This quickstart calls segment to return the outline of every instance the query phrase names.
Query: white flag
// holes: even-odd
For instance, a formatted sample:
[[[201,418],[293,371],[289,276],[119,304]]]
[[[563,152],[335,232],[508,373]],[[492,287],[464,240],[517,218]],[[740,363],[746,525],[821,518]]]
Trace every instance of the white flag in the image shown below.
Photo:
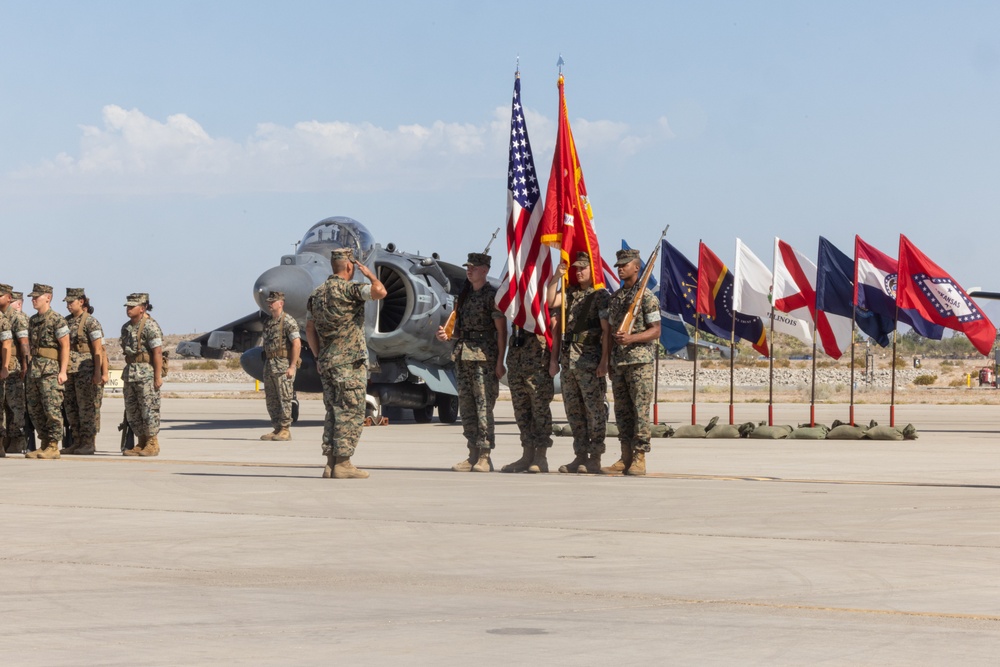
[[[738,238],[736,244],[736,258],[734,272],[734,278],[736,285],[734,295],[734,309],[742,313],[761,317],[767,327],[772,315],[771,295],[772,281],[772,274],[766,265]],[[802,329],[795,326],[795,320],[779,312],[774,321],[774,331],[800,337]],[[808,343],[812,342],[810,336]]]

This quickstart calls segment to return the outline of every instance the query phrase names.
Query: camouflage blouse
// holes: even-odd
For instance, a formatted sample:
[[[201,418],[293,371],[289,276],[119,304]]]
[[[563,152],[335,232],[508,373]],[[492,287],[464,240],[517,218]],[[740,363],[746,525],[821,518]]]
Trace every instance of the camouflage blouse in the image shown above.
[[[453,361],[484,361],[496,364],[499,353],[495,320],[505,320],[505,314],[495,304],[496,288],[487,283],[477,291],[469,286],[457,316],[454,336],[457,342],[453,355]]]
[[[612,345],[611,362],[613,366],[649,363],[654,361],[657,340],[646,343],[634,343],[626,346]],[[608,317],[612,336],[623,321],[634,298],[638,286],[638,282],[630,288],[621,288],[611,296]],[[660,321],[659,302],[649,289],[644,289],[639,315],[635,319],[632,331],[636,333],[641,332]]]
[[[578,286],[570,286],[565,293],[566,302],[568,306],[566,314],[566,329],[563,333],[563,344],[560,353],[562,363],[578,364],[595,368],[600,362],[602,354],[602,329],[601,322],[608,319],[611,294],[604,288],[599,289],[589,288],[584,290]]]
[[[58,353],[59,345],[58,340],[67,336],[69,332],[63,317],[51,308],[44,313],[37,313],[30,318],[28,330],[32,357],[30,372],[32,377],[59,373],[59,360],[42,357],[39,351],[48,350]]]
[[[318,361],[325,369],[354,364],[362,360],[367,365],[368,355],[365,334],[365,305],[371,298],[371,286],[365,283],[348,281],[333,274],[321,285],[314,290],[307,303],[308,320],[313,322],[321,345]]]
[[[2,312],[0,312],[0,345],[4,344],[7,341],[13,341],[13,335],[12,335],[10,323]],[[15,348],[11,344],[10,352],[11,356],[16,355]]]
[[[287,313],[283,312],[281,318],[277,319],[272,316],[265,321],[263,335],[263,345],[266,357],[265,373],[270,375],[284,373],[288,370],[288,365],[292,341],[299,339],[301,335],[299,326],[295,319]]]
[[[68,373],[79,373],[82,364],[84,372],[93,373],[93,360],[89,343],[98,341],[103,339],[103,333],[102,328],[98,320],[85,312],[78,316],[67,316],[66,320],[70,337],[70,355],[68,369]]]
[[[130,382],[138,382],[154,379],[154,372],[151,360],[152,351],[158,347],[162,348],[163,340],[162,330],[153,318],[146,314],[139,322],[134,324],[129,320],[122,326],[120,344],[127,363],[123,375],[123,381]],[[142,325],[141,340],[139,340],[139,332],[140,324]],[[129,359],[135,360],[128,364]]]
[[[8,368],[11,373],[19,373],[21,369],[19,348],[22,340],[28,337],[29,322],[27,316],[22,312],[9,307],[5,315],[10,325],[13,344]]]

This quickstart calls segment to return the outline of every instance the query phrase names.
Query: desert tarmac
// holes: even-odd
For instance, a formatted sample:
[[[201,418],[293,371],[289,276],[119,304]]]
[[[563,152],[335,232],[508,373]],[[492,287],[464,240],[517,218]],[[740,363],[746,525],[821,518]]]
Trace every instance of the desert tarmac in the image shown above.
[[[322,402],[307,400],[289,444],[258,441],[268,428],[263,401],[222,398],[164,398],[160,458],[135,460],[117,454],[121,398],[105,399],[98,455],[37,462],[14,454],[0,461],[0,506],[5,514],[0,553],[1,662],[6,665],[389,665],[552,665],[874,665],[997,664],[1000,646],[1000,411],[991,406],[897,406],[896,421],[918,426],[916,442],[654,439],[647,477],[453,473],[448,468],[466,453],[460,425],[402,423],[366,428],[354,462],[372,473],[369,480],[321,480]],[[497,405],[497,468],[521,455],[509,401]],[[660,404],[659,419],[675,425],[689,420],[690,404]],[[808,421],[808,405],[778,405],[776,424]],[[571,439],[559,437],[548,458],[552,470],[572,459]],[[889,423],[887,406],[857,406],[857,421]],[[766,404],[737,405],[736,421],[765,419]],[[847,406],[820,406],[817,420],[846,419]],[[698,416],[727,415],[728,406],[700,404]],[[617,459],[618,441],[609,438],[605,464]],[[562,405],[553,403],[556,420],[562,422]]]

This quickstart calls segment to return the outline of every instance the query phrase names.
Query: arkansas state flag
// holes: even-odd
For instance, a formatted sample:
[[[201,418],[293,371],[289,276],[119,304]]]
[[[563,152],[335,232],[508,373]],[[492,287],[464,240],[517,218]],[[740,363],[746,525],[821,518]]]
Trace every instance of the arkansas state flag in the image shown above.
[[[731,331],[739,338],[748,341],[757,352],[763,355],[768,356],[768,347],[762,318],[756,316],[746,315],[735,310],[733,306],[735,283],[732,273],[719,257],[702,242],[699,251],[697,299],[696,307],[697,312],[710,319],[721,329]]]
[[[924,318],[944,327],[963,332],[982,355],[989,355],[996,338],[996,327],[953,278],[921,252],[904,236],[900,234],[899,261],[898,307],[902,310]]]
[[[591,267],[603,266],[593,222],[593,215],[569,122],[564,93],[564,78],[560,75],[558,85],[560,105],[557,137],[541,226],[541,242],[561,249],[561,260],[571,265],[579,252],[585,252],[589,256]],[[605,286],[603,273],[592,269],[592,278],[595,288],[599,289]],[[567,273],[567,277],[573,285],[577,282],[573,271]]]
[[[939,340],[943,337],[944,328],[925,319],[914,313],[898,310],[896,304],[898,277],[898,263],[896,259],[889,256],[856,236],[855,249],[855,291],[854,300],[858,308],[859,316],[858,323],[861,328],[885,348],[890,342],[889,336],[895,329],[897,320],[910,326],[916,333],[927,338]],[[865,327],[859,315],[863,312],[870,313],[870,328]]]
[[[507,201],[507,257],[506,274],[496,296],[497,307],[516,325],[527,331],[550,338],[547,325],[548,309],[544,301],[545,285],[552,273],[549,247],[541,245],[539,231],[542,209],[540,205],[540,188],[535,170],[531,148],[521,102],[519,74],[515,77],[511,117],[511,138],[509,152]]]

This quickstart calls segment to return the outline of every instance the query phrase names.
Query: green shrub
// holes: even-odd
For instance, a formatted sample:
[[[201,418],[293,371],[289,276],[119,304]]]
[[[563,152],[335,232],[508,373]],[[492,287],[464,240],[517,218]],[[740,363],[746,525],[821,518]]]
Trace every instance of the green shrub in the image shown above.
[[[937,375],[933,374],[921,374],[914,379],[913,382],[915,385],[922,386],[930,385],[935,383],[937,379]]]

